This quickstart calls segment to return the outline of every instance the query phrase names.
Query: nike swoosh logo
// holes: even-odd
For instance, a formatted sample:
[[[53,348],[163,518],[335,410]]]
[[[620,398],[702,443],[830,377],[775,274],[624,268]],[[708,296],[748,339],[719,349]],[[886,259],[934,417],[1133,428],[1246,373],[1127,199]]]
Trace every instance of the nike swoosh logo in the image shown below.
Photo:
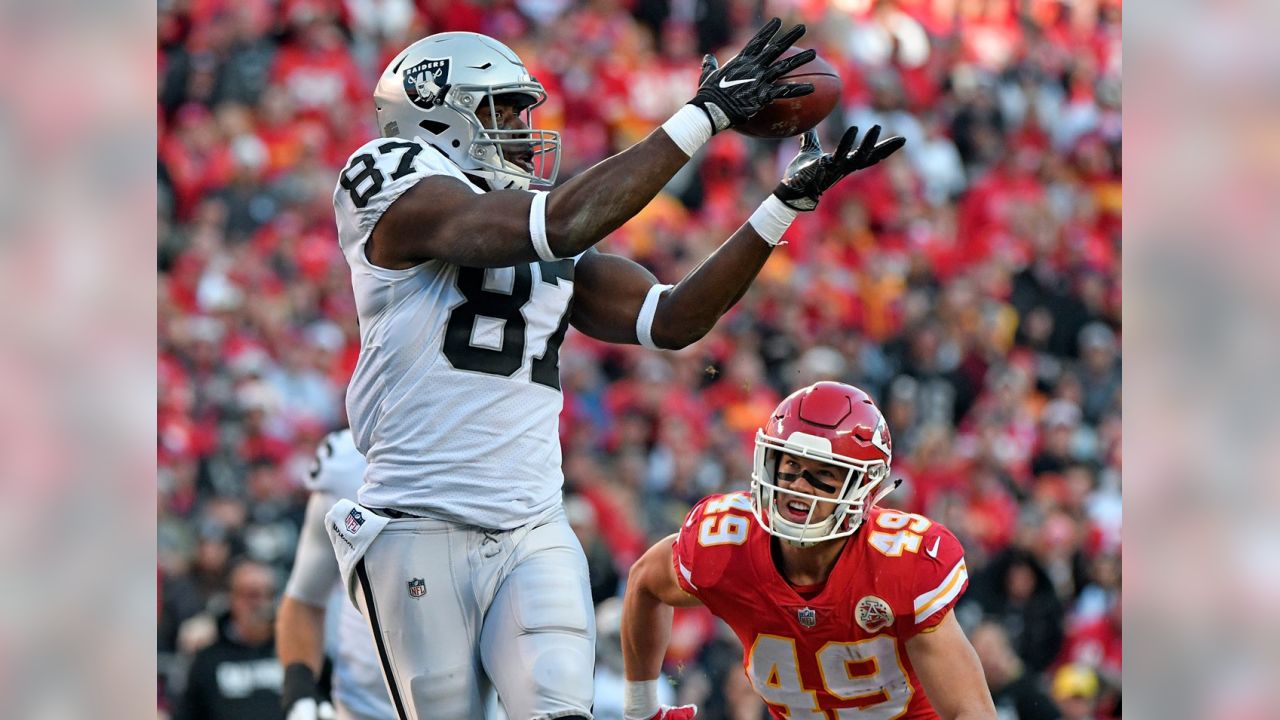
[[[725,78],[722,78],[719,83],[719,88],[727,88],[747,83],[754,82],[756,78],[749,78],[730,81]]]
[[[940,543],[940,537],[936,537],[934,542],[932,546],[925,551],[931,557],[936,559],[937,555],[938,548]]]

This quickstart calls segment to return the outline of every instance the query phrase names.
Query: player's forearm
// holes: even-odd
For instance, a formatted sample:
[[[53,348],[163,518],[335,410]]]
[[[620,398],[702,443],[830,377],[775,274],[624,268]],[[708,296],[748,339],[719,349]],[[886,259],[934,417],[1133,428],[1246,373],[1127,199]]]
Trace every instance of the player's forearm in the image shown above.
[[[276,635],[277,656],[282,666],[286,667],[299,661],[311,668],[314,673],[319,674],[323,661],[324,609],[311,606],[286,595],[282,600],[277,616]]]
[[[660,128],[632,147],[597,164],[549,193],[546,208],[547,241],[557,257],[569,257],[587,250],[631,218],[647,205],[690,158]]]
[[[993,704],[988,696],[985,701],[978,700],[961,710],[949,712],[938,710],[939,716],[942,720],[997,720],[997,715]]]
[[[952,687],[945,697],[940,697],[939,701],[934,703],[935,709],[943,720],[996,720],[997,716],[993,701],[985,681],[985,675],[968,672],[971,668],[960,668],[961,674],[965,681],[960,687]],[[931,702],[934,696],[930,695]]]
[[[669,641],[674,608],[664,603],[633,578],[628,584],[624,597],[621,636],[624,665],[624,678],[629,681],[644,681],[658,678]]]
[[[996,713],[979,658],[952,613],[948,612],[938,625],[909,639],[906,644],[907,652],[926,695],[942,720],[995,720]]]
[[[741,299],[769,257],[773,248],[763,240],[750,224],[744,224],[719,248],[692,271],[664,296],[658,306],[653,326],[654,341],[662,348],[680,349],[704,337],[721,317]]]
[[[977,709],[969,710],[953,716],[953,720],[997,720],[997,715],[992,707],[985,709]]]

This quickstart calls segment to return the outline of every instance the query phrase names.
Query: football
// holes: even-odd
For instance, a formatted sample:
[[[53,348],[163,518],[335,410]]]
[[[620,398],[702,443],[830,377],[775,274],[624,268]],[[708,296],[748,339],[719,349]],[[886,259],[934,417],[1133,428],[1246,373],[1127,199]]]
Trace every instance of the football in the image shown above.
[[[842,83],[835,69],[821,57],[817,57],[784,76],[778,82],[788,84],[812,83],[815,92],[801,97],[775,100],[735,129],[747,135],[764,138],[782,138],[796,136],[815,126],[828,116],[838,104],[841,96]],[[804,49],[792,47],[781,56],[786,58]]]

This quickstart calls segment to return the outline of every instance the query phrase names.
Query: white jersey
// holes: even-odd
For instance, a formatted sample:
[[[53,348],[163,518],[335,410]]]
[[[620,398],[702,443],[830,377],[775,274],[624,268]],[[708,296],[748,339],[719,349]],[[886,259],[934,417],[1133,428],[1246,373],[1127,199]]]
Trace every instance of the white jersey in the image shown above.
[[[557,355],[568,324],[575,259],[487,269],[461,267],[435,259],[404,271],[381,268],[369,263],[364,247],[376,223],[394,200],[419,181],[434,174],[458,179],[477,193],[483,192],[438,150],[419,140],[372,140],[353,154],[342,174],[333,198],[341,247],[351,270],[361,335],[361,353],[347,392],[347,408],[356,443],[369,462],[358,501],[366,506],[392,508],[418,515],[492,529],[510,529],[523,524],[561,501],[562,474],[557,422],[562,405]]]
[[[293,570],[285,594],[311,605],[325,607],[325,653],[333,660],[332,695],[335,702],[349,716],[393,719],[396,715],[384,683],[379,658],[367,624],[357,609],[348,599],[330,543],[323,526],[324,513],[340,498],[354,499],[361,484],[366,462],[356,447],[349,429],[330,433],[320,446],[306,484],[312,495]]]

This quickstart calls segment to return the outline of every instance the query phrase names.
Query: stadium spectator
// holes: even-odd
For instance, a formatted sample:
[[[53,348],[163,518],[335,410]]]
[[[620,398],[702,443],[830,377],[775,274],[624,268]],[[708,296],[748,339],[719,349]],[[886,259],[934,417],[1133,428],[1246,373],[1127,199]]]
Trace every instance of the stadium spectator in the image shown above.
[[[985,615],[1004,627],[1021,661],[1033,672],[1041,672],[1048,668],[1056,658],[1063,641],[1063,611],[1049,575],[1033,554],[1021,548],[1012,547],[994,558],[973,582],[972,595]]]
[[[1098,680],[1093,671],[1086,666],[1064,665],[1055,672],[1052,683],[1052,695],[1062,713],[1063,720],[1095,720],[1099,717],[1096,713],[1098,689]]]
[[[190,670],[181,704],[174,715],[174,720],[273,720],[279,717],[282,670],[274,656],[274,607],[277,591],[275,578],[269,567],[250,561],[242,561],[230,571],[229,612],[217,620],[217,637],[212,644],[196,653]]]
[[[569,495],[565,501],[566,513],[572,528],[584,550],[586,556],[591,586],[591,593],[593,601],[596,605],[617,595],[620,577],[612,554],[598,532],[598,521],[595,509],[590,502],[580,497]]]
[[[999,716],[1013,718],[1017,720],[1056,720],[1061,717],[1054,702],[1039,686],[1036,675],[1028,672],[1010,645],[1007,633],[1001,625],[990,622],[984,622],[970,632],[970,638],[981,662]]]

